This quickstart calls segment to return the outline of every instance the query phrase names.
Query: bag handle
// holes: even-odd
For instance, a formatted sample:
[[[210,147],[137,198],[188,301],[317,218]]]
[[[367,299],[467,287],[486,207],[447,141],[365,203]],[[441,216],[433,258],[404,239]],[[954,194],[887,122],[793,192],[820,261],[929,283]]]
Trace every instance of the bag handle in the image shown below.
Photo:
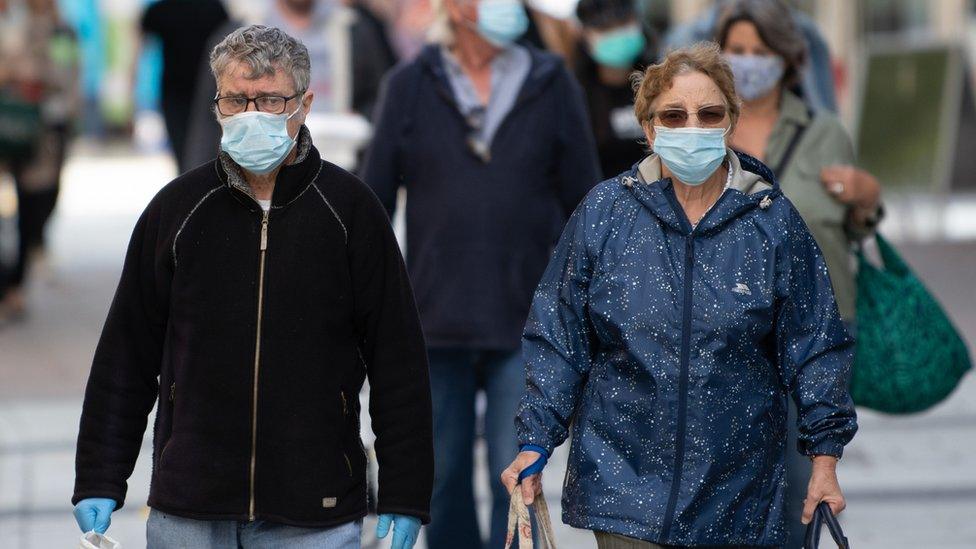
[[[874,237],[878,252],[881,261],[880,268],[874,266],[867,258],[864,252],[863,245],[859,242],[855,248],[855,252],[858,259],[859,268],[868,268],[876,270],[882,270],[893,274],[897,276],[903,277],[911,274],[911,270],[894,248],[879,232],[875,232]]]
[[[511,495],[506,542],[505,549],[510,549],[516,535],[518,536],[519,549],[533,549],[532,525],[527,506],[524,502],[520,486],[516,486]],[[539,532],[541,536],[539,549],[556,549],[554,534],[547,503],[543,494],[539,493],[535,498],[533,503]]]
[[[826,525],[829,532],[833,540],[837,545],[839,549],[850,549],[850,545],[848,539],[844,535],[839,523],[826,502],[820,502],[816,508],[812,519],[807,528],[805,538],[804,549],[818,549],[820,540],[822,526]]]

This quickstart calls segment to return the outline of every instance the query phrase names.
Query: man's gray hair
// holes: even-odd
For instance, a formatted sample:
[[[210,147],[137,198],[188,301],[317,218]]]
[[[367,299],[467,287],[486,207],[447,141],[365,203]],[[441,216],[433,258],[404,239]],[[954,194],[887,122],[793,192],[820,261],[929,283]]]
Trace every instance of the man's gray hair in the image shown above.
[[[247,78],[257,79],[267,76],[272,76],[280,69],[291,76],[296,92],[303,92],[308,89],[310,78],[310,62],[308,50],[301,42],[277,28],[260,25],[253,25],[237,29],[222,40],[210,54],[211,71],[218,82],[229,64],[234,61],[246,63],[252,69]]]

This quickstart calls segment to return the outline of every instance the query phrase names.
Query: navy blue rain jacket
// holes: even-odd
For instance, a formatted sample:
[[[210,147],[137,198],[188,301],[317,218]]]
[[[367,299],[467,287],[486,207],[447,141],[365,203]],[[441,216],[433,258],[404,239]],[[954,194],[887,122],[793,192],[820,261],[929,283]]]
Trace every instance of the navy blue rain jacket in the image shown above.
[[[660,161],[653,155],[628,172],[598,185],[573,214],[537,290],[523,337],[523,352],[527,365],[527,387],[516,420],[520,444],[536,444],[550,451],[566,439],[571,421],[573,437],[563,497],[563,521],[576,527],[610,532],[668,545],[780,546],[785,542],[783,509],[787,398],[791,394],[799,408],[799,452],[838,456],[856,431],[856,415],[847,389],[853,346],[839,315],[822,255],[793,205],[780,193],[768,168],[749,156],[730,154],[732,185],[694,229],[682,211],[669,179],[660,179]]]

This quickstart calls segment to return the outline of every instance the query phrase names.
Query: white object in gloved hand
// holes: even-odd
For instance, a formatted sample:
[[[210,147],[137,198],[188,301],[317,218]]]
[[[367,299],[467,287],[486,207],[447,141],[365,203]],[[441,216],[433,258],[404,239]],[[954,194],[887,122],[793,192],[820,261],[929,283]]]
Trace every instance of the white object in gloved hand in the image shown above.
[[[121,549],[121,544],[115,540],[103,534],[92,531],[82,535],[80,541],[79,549]]]

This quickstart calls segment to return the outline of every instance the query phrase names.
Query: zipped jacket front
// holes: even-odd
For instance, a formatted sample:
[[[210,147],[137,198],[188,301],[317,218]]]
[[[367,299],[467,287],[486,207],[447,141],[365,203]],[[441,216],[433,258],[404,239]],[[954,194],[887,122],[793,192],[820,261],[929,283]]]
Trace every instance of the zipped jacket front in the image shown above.
[[[118,289],[96,350],[81,420],[73,502],[92,497],[114,498],[121,508],[152,405],[158,400],[153,449],[153,470],[149,506],[165,512],[194,519],[261,520],[308,527],[331,526],[366,515],[366,456],[360,441],[359,391],[367,377],[370,383],[370,409],[379,465],[379,512],[409,514],[428,522],[433,466],[429,385],[424,342],[405,269],[385,211],[371,191],[354,176],[322,160],[302,128],[300,161],[280,169],[269,212],[263,212],[227,157],[194,169],[163,188],[141,216],[133,232]]]
[[[753,158],[730,153],[731,185],[695,227],[688,223],[669,179],[646,177],[660,161],[652,156],[633,169],[597,186],[573,214],[535,295],[522,343],[529,378],[517,419],[519,442],[551,450],[566,439],[572,422],[572,442],[563,497],[563,520],[576,527],[620,534],[670,546],[780,546],[785,543],[783,511],[787,397],[792,394],[799,411],[799,451],[806,455],[839,455],[856,430],[855,413],[847,388],[853,345],[838,314],[824,260],[800,216],[775,185],[768,169]]]

